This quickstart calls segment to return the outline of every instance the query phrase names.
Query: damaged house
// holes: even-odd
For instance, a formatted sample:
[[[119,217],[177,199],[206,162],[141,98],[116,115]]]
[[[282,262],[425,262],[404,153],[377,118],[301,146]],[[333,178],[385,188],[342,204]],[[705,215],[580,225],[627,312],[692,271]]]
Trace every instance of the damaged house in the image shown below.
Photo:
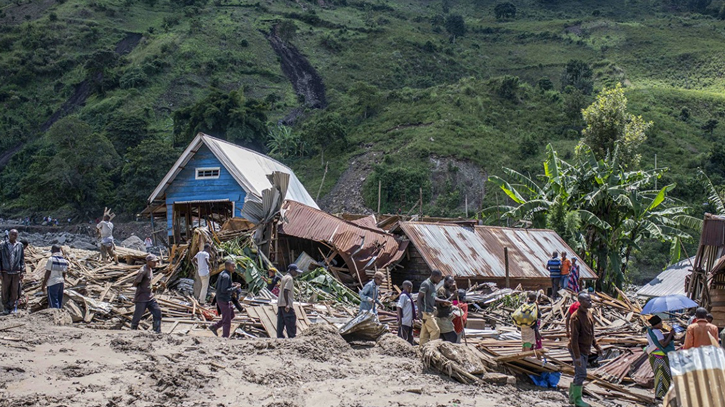
[[[194,227],[210,225],[219,226],[229,219],[240,218],[255,224],[265,220],[267,210],[263,197],[280,184],[286,195],[280,198],[302,203],[317,210],[317,205],[290,168],[263,154],[199,132],[150,196],[146,213],[166,221],[169,243],[181,243],[189,238]]]

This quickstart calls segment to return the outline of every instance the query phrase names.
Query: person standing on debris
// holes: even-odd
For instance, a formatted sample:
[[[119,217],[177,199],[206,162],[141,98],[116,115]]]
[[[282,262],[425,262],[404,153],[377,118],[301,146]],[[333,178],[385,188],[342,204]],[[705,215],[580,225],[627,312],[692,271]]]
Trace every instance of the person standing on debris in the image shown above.
[[[430,277],[421,283],[417,299],[417,305],[422,314],[422,326],[418,343],[422,346],[429,341],[439,339],[440,335],[440,330],[434,316],[435,307],[436,303],[444,301],[436,297],[436,291],[435,286],[443,279],[441,271],[432,269]]]
[[[373,279],[367,283],[359,293],[361,304],[360,302],[359,313],[366,311],[370,311],[373,313],[377,314],[377,305],[383,306],[378,299],[378,287],[381,285],[385,278],[384,274],[379,271],[374,274]]]
[[[296,264],[290,264],[287,269],[288,273],[281,278],[280,288],[281,294],[278,298],[277,327],[277,338],[284,338],[284,334],[285,328],[287,333],[287,337],[291,339],[296,336],[296,317],[294,309],[294,297],[293,299],[294,288],[293,279],[301,272]]]
[[[144,241],[144,245],[147,253],[150,253],[150,251],[153,246],[153,242],[151,238],[152,237],[147,237]]]
[[[51,249],[51,255],[46,264],[46,270],[42,284],[42,290],[48,295],[48,308],[62,308],[63,293],[66,274],[70,263],[64,258],[60,246],[54,244]]]
[[[468,305],[465,301],[466,297],[466,289],[458,289],[455,298],[452,303],[455,307],[460,308],[461,316],[454,316],[453,320],[454,330],[457,335],[456,343],[460,343],[464,333],[468,315]]]
[[[155,298],[152,290],[153,270],[156,266],[158,261],[158,257],[152,254],[146,255],[146,263],[138,272],[132,284],[136,289],[134,297],[135,308],[131,324],[131,329],[136,330],[143,315],[147,309],[153,317],[153,323],[152,327],[154,332],[161,333],[161,310]]]
[[[571,267],[569,273],[568,285],[568,289],[576,293],[580,292],[580,286],[579,282],[580,276],[580,266],[578,262],[577,258],[571,258]]]
[[[528,292],[526,302],[517,309],[512,316],[514,321],[521,331],[522,351],[530,351],[536,349],[536,344],[539,336],[538,329],[538,321],[540,314],[537,302],[537,298],[538,296],[536,292]]]
[[[12,229],[7,234],[6,241],[0,243],[0,271],[2,275],[2,298],[5,314],[15,311],[20,294],[21,282],[25,271],[24,250],[24,246],[18,239],[18,230]]]
[[[562,264],[558,257],[558,252],[552,252],[552,258],[546,263],[546,268],[549,272],[552,284],[552,294],[551,298],[555,300],[558,298],[558,293],[560,285],[561,279],[561,266]]]
[[[227,259],[224,266],[224,270],[219,274],[216,285],[216,297],[217,306],[221,311],[221,320],[214,324],[208,327],[218,337],[218,329],[222,327],[222,337],[227,338],[230,336],[231,324],[234,314],[233,305],[231,300],[232,292],[239,288],[239,283],[233,283],[231,275],[235,271],[236,264],[233,259]]]
[[[569,308],[566,314],[565,321],[565,329],[567,338],[570,338],[570,324],[571,318],[578,308],[579,308],[580,304],[577,300]]]
[[[197,270],[196,277],[198,277],[198,281],[195,281],[194,288],[196,297],[201,305],[206,304],[207,293],[210,277],[210,270],[211,266],[210,257],[211,245],[207,243],[204,245],[204,249],[196,254],[192,261]]]
[[[270,267],[268,270],[268,276],[266,280],[268,290],[277,296],[279,296],[279,284],[281,280],[278,270],[274,267]]]
[[[452,306],[451,301],[454,295],[455,289],[455,279],[451,276],[445,276],[444,283],[437,291],[437,298],[443,301],[436,302],[436,322],[440,331],[440,337],[445,341],[456,343],[457,337],[452,320]]]
[[[596,340],[594,332],[594,320],[592,315],[589,311],[592,305],[591,298],[588,293],[580,293],[578,297],[580,306],[571,318],[571,338],[569,344],[569,348],[573,361],[575,370],[575,374],[573,382],[569,390],[570,403],[578,407],[590,407],[582,399],[583,384],[587,376],[587,369],[588,357],[591,352],[591,346],[595,347],[600,356],[603,352]]]
[[[397,304],[398,326],[399,324],[398,336],[407,341],[412,345],[414,345],[413,329],[413,321],[417,319],[416,314],[415,305],[411,297],[411,293],[413,286],[411,281],[405,280],[402,284],[402,290]]]
[[[572,264],[571,261],[567,257],[567,253],[562,251],[561,256],[561,280],[560,285],[561,289],[567,289],[568,287],[569,276]]]
[[[648,345],[646,349],[650,364],[654,373],[654,377],[655,399],[662,399],[669,390],[672,378],[669,365],[668,352],[675,350],[674,341],[675,331],[673,330],[666,335],[662,332],[663,326],[661,317],[655,315],[648,320],[651,326],[647,328],[647,335]]]
[[[113,260],[117,265],[118,261],[115,252],[115,245],[113,235],[114,226],[109,215],[104,215],[103,220],[97,224],[97,230],[101,237],[101,244],[100,248],[102,261],[105,262],[109,258]]]
[[[708,313],[705,308],[700,307],[696,309],[695,316],[696,318],[692,324],[687,327],[684,345],[682,349],[688,349],[713,345],[710,339],[710,335],[717,340],[718,336],[718,330],[716,326],[708,322],[706,318]]]

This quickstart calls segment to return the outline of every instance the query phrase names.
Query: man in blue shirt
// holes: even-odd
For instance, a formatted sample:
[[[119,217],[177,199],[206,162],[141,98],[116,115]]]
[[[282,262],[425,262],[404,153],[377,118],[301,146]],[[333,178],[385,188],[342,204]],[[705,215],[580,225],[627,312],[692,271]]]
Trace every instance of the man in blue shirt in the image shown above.
[[[560,288],[561,276],[561,261],[558,257],[558,252],[552,252],[552,257],[547,263],[545,267],[549,272],[552,283],[552,294],[551,298],[555,300],[558,298],[558,292]]]
[[[377,305],[381,305],[378,299],[378,286],[380,286],[384,280],[384,274],[379,271],[375,273],[374,278],[363,287],[359,294],[361,302],[359,312],[367,311],[371,311],[377,315]]]

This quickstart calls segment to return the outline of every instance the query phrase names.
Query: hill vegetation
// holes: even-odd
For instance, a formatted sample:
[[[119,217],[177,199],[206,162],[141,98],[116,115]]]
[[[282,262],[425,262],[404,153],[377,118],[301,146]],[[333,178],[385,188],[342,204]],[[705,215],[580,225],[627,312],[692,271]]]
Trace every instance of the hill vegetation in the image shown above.
[[[104,205],[130,214],[142,210],[147,196],[198,130],[268,153],[291,166],[314,196],[319,194],[323,206],[334,211],[376,209],[380,184],[382,212],[409,212],[423,194],[423,213],[434,215],[455,216],[500,204],[508,198],[493,185],[474,179],[501,174],[505,166],[537,179],[549,143],[566,161],[572,158],[585,126],[582,112],[602,89],[623,85],[630,113],[652,123],[639,150],[638,169],[669,168],[658,181],[662,185],[677,184],[668,195],[691,207],[694,217],[709,209],[696,169],[701,167],[717,187],[725,182],[725,125],[725,78],[722,41],[725,36],[725,5],[719,0],[498,0],[333,0],[299,1],[213,0],[0,0],[0,198],[4,217],[48,212],[93,218]],[[658,242],[647,242],[631,268],[661,268],[666,261]],[[472,167],[481,177],[468,176]]]

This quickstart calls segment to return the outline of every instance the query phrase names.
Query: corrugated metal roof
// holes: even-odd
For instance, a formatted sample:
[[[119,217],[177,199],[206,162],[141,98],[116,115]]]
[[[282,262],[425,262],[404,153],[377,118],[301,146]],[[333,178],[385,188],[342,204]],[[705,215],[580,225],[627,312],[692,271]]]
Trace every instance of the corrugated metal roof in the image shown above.
[[[683,260],[668,267],[655,278],[636,292],[637,296],[642,297],[651,298],[669,295],[678,294],[686,295],[685,281],[687,276],[691,273],[692,265],[695,260],[695,256],[690,258]]]
[[[366,281],[367,277],[363,271],[377,267],[382,268],[401,259],[409,242],[400,242],[392,235],[377,229],[367,228],[344,220],[319,210],[294,201],[287,200],[282,204],[282,218],[279,225],[279,232],[286,235],[309,240],[324,242],[335,248],[346,263],[351,272],[357,271],[362,281]]]
[[[664,405],[669,405],[668,401],[676,398],[677,402],[672,404],[691,407],[725,406],[725,393],[722,388],[723,381],[725,381],[725,350],[718,346],[704,346],[685,350],[674,351],[668,353],[673,382],[672,389],[665,398]]]
[[[194,155],[205,144],[244,189],[247,193],[245,200],[245,207],[249,204],[258,208],[248,208],[247,212],[251,214],[262,213],[263,191],[272,188],[272,184],[268,176],[276,172],[282,172],[290,175],[289,183],[285,199],[293,200],[314,208],[319,208],[291,169],[275,160],[267,156],[246,148],[205,134],[199,133],[186,149],[147,200],[152,202],[162,196],[166,189]],[[249,219],[256,222],[260,219]]]
[[[553,251],[564,251],[570,254],[575,253],[554,231],[483,226],[472,227],[463,225],[435,223],[403,222],[399,226],[415,246],[431,269],[439,269],[446,275],[452,275],[458,278],[505,278],[504,247],[508,247],[509,257],[509,278],[550,278],[545,265]],[[580,276],[585,279],[592,279],[597,277],[587,265],[580,261]]]

